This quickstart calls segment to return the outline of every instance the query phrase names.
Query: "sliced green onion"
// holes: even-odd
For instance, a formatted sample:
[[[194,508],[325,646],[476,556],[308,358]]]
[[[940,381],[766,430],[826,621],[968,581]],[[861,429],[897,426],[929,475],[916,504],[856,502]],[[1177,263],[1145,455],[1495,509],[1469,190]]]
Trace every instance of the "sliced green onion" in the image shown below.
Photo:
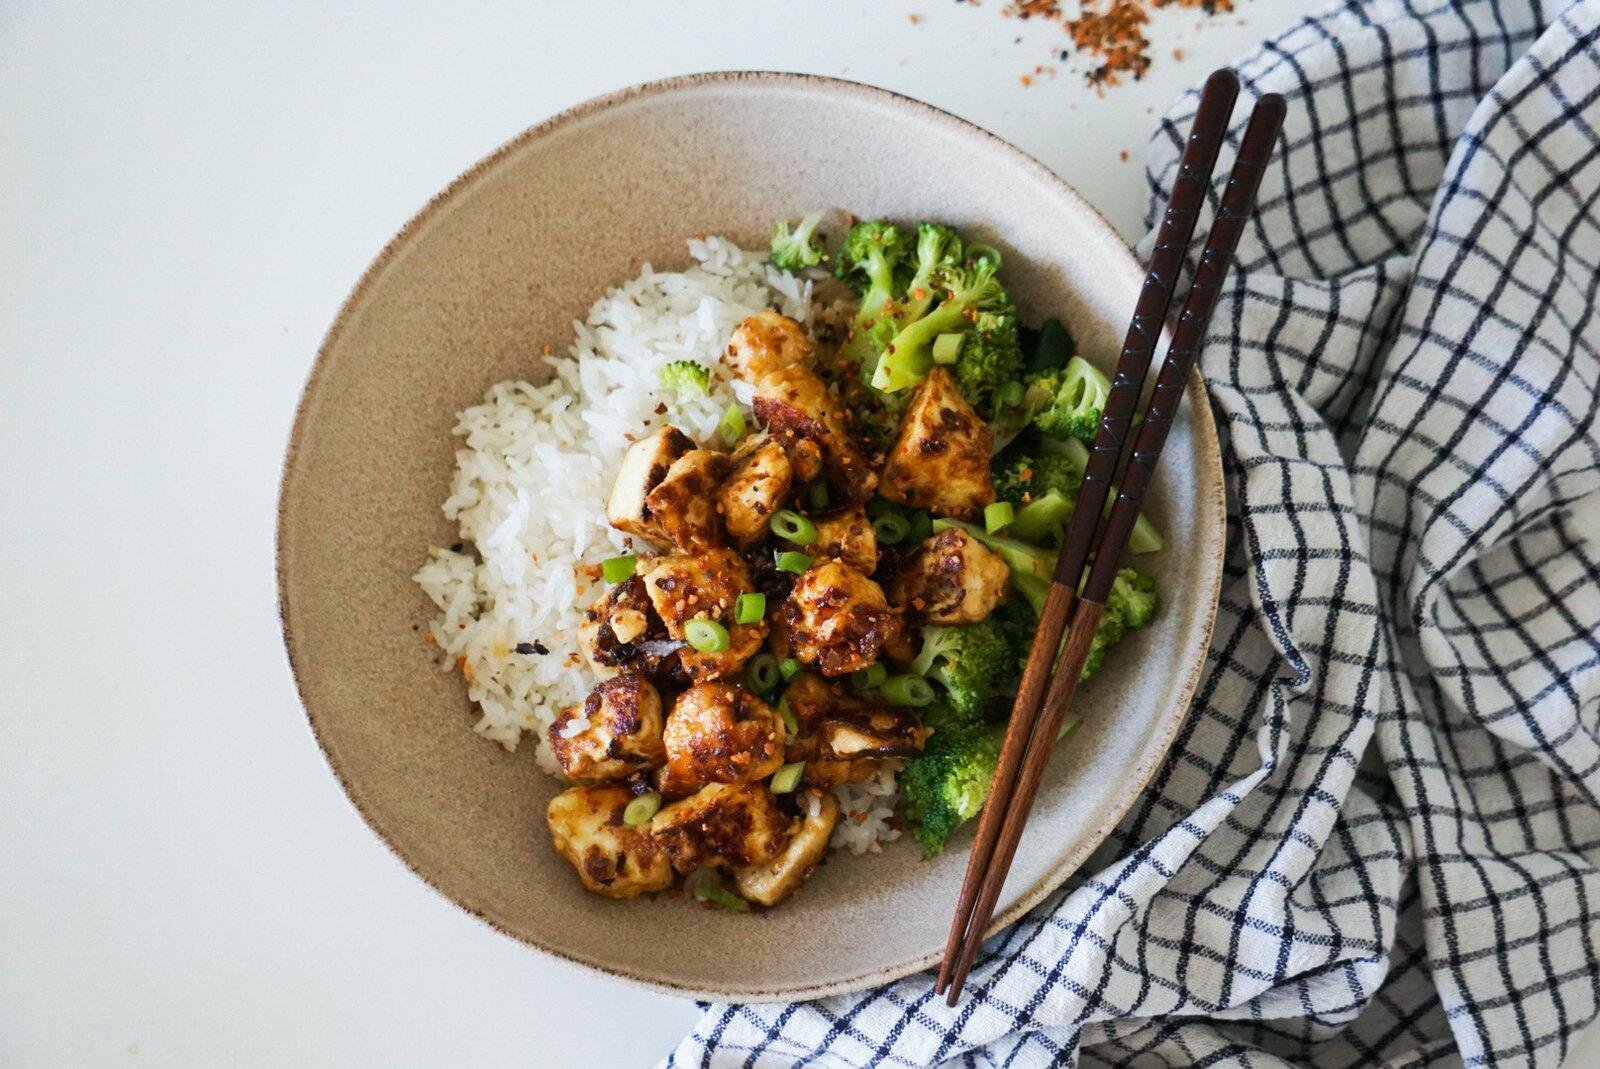
[[[991,534],[996,533],[1010,525],[1014,519],[1014,508],[1010,502],[1000,501],[986,506],[984,514],[986,531]]]
[[[723,414],[716,429],[720,439],[726,447],[730,448],[742,438],[746,430],[746,423],[743,413],[737,405],[730,405]]]
[[[778,667],[783,680],[787,681],[792,679],[802,671],[802,665],[797,659],[791,658],[787,658],[778,662]]]
[[[807,499],[810,507],[817,510],[826,509],[830,503],[830,497],[828,487],[824,481],[819,480],[812,483],[808,489]]]
[[[798,575],[805,573],[813,563],[812,558],[805,554],[793,551],[784,551],[776,557],[776,566],[778,570]]]
[[[661,808],[662,796],[654,791],[633,798],[624,809],[623,820],[626,825],[636,827],[646,824]]]
[[[766,599],[764,594],[757,592],[748,592],[740,594],[735,603],[734,618],[736,624],[755,624],[764,618],[766,607]]]
[[[762,653],[752,659],[747,667],[746,677],[751,689],[761,694],[767,694],[776,689],[781,681],[776,658],[767,653]]]
[[[703,618],[696,618],[685,624],[685,638],[691,647],[702,653],[718,653],[726,651],[730,644],[730,637],[726,628],[719,622]]]
[[[897,513],[887,512],[873,521],[877,542],[886,545],[894,545],[903,541],[910,530],[910,522]]]
[[[880,663],[875,662],[867,667],[851,674],[850,681],[853,688],[860,692],[869,691],[882,686],[888,677],[887,669]]]
[[[901,675],[888,678],[881,686],[880,693],[893,705],[920,707],[931,703],[936,696],[931,684],[921,677],[914,675]]]
[[[909,517],[910,529],[908,533],[908,540],[914,543],[920,543],[929,537],[933,532],[933,524],[930,513],[920,510]]]
[[[798,545],[809,545],[817,541],[819,533],[815,524],[797,512],[786,508],[775,513],[768,523],[773,535]]]
[[[790,736],[797,736],[799,732],[799,723],[787,699],[783,698],[777,703],[776,710]]]
[[[885,514],[899,511],[898,506],[882,497],[874,497],[866,503],[865,510],[870,519],[876,519]]]
[[[966,335],[959,333],[948,333],[939,335],[935,340],[932,349],[933,362],[939,365],[952,365],[957,362]]]
[[[617,584],[625,581],[634,575],[637,564],[637,555],[628,554],[609,558],[603,561],[601,566],[604,579],[608,584]]]
[[[769,787],[773,794],[781,794],[793,792],[799,784],[805,769],[806,763],[802,761],[789,763],[782,766],[771,777]]]
[[[995,400],[997,409],[1005,409],[1015,407],[1021,403],[1025,395],[1025,389],[1022,383],[1017,381],[1011,381],[1006,383],[996,391]]]

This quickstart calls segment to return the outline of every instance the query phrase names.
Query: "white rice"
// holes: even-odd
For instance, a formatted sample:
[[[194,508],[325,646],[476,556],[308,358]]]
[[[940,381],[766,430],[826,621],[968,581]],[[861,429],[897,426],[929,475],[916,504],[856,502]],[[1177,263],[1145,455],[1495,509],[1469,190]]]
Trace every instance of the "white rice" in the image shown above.
[[[608,526],[603,505],[627,443],[669,422],[700,442],[712,442],[719,419],[731,403],[749,404],[748,387],[729,379],[719,357],[739,321],[769,306],[809,325],[812,317],[811,285],[719,237],[687,242],[694,265],[684,272],[658,273],[646,264],[638,277],[606,293],[574,327],[575,339],[565,356],[548,359],[555,376],[543,387],[517,380],[492,386],[481,403],[461,412],[454,433],[464,440],[444,515],[458,523],[464,551],[433,547],[415,578],[439,610],[430,630],[446,668],[460,671],[480,715],[473,729],[509,750],[531,731],[541,767],[556,771],[545,732],[560,711],[583,700],[594,681],[577,644],[582,613],[601,593],[597,564],[631,548],[628,537]],[[893,774],[883,774],[868,783],[838,789],[844,812],[834,843],[862,853],[899,833],[883,823],[893,814]],[[711,390],[704,396],[681,396],[658,385],[659,368],[674,360],[693,360],[714,370]],[[517,653],[518,643],[539,643],[548,653]]]

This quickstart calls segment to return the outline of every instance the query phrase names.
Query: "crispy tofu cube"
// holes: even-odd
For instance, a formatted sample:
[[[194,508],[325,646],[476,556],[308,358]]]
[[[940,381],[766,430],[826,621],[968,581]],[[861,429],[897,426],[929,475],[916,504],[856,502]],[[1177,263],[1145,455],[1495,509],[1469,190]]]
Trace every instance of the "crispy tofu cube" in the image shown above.
[[[796,321],[771,310],[765,310],[743,320],[733,333],[724,355],[724,361],[736,377],[752,383],[759,381],[766,374],[793,365],[805,366],[810,363],[814,350],[813,344],[804,327]]]
[[[732,457],[732,471],[717,490],[716,500],[726,532],[738,545],[750,545],[768,536],[770,519],[781,507],[793,484],[793,467],[781,444],[767,436],[748,438]]]
[[[852,500],[866,501],[877,487],[878,476],[857,447],[849,431],[848,417],[842,404],[816,375],[801,365],[789,365],[765,375],[757,382],[753,408],[774,438],[784,445],[797,474],[805,481],[815,476],[810,458],[820,451],[821,463],[833,483]]]
[[[784,727],[778,715],[761,699],[743,687],[726,683],[704,683],[695,685],[678,697],[667,720],[663,736],[667,765],[660,782],[663,794],[682,797],[710,783],[731,783],[764,779],[783,765]]]
[[[661,649],[659,644],[668,638],[665,626],[655,612],[642,579],[636,575],[608,590],[586,612],[580,628],[580,644],[593,673],[603,681],[626,671],[655,676],[661,671],[666,662],[676,656],[676,649]]]
[[[783,812],[764,783],[714,783],[660,810],[650,823],[650,832],[679,872],[688,872],[706,865],[739,869],[774,860],[787,846],[798,822]]]
[[[684,645],[673,654],[687,683],[731,677],[740,672],[744,661],[759,651],[768,631],[765,619],[749,624],[729,623],[738,596],[753,589],[745,561],[735,552],[726,548],[707,548],[696,552],[656,558],[640,566],[640,576],[654,612],[663,622],[666,634],[673,639],[685,639],[688,622],[698,617],[723,622],[729,632],[729,648],[718,653],[705,653]]]
[[[802,783],[808,786],[826,789],[842,785],[860,783],[869,779],[885,765],[886,759],[867,758],[844,760],[828,758],[814,758],[807,762],[802,778]]]
[[[665,530],[653,520],[647,497],[667,475],[673,463],[695,447],[691,439],[675,428],[665,427],[634,443],[625,452],[606,505],[607,520],[617,529],[657,543],[669,543],[670,539]]]
[[[884,498],[929,510],[941,516],[972,519],[996,499],[990,472],[993,437],[990,427],[960,395],[953,377],[942,367],[935,366],[920,386],[903,416],[899,433],[885,464],[879,492]]]
[[[599,683],[582,704],[565,710],[551,723],[547,736],[558,764],[567,778],[579,781],[621,780],[662,765],[667,758],[663,740],[664,713],[660,694],[648,680],[635,673],[625,673]]]
[[[928,538],[904,564],[888,587],[891,602],[905,610],[909,619],[936,624],[950,625],[974,623],[987,617],[1005,596],[1008,588],[1009,569],[1004,560],[965,531],[953,527]]]
[[[819,790],[806,791],[801,800],[804,816],[783,852],[769,861],[737,870],[734,874],[735,885],[742,897],[770,908],[789,897],[810,875],[825,854],[840,811],[839,803],[831,793]]]
[[[569,788],[551,800],[547,807],[547,821],[555,850],[574,867],[584,887],[594,893],[614,899],[630,899],[644,893],[663,890],[672,885],[675,876],[667,853],[659,847],[648,827],[630,827],[624,823],[623,814],[634,795],[621,783]]]
[[[922,751],[928,732],[915,710],[861,703],[852,708],[838,710],[821,720],[816,728],[820,756],[843,760],[911,756]]]
[[[646,510],[651,522],[673,544],[686,550],[718,545],[723,541],[722,524],[716,508],[716,490],[728,471],[729,459],[725,454],[703,449],[691,449],[674,461],[660,481],[646,496]]]
[[[880,586],[848,565],[833,561],[819,562],[798,578],[781,611],[794,657],[817,668],[824,676],[835,677],[867,667],[877,659],[880,648],[903,629],[900,614],[889,606]]]
[[[816,558],[826,557],[840,561],[869,576],[875,571],[879,557],[875,530],[862,505],[857,504],[812,517],[818,531],[818,540],[805,551]]]

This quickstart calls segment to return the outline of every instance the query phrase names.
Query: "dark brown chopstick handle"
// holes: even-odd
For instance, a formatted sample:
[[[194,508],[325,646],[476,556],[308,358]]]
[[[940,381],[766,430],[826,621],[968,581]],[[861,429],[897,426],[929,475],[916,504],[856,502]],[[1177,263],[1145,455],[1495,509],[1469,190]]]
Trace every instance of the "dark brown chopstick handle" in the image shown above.
[[[1081,488],[1078,512],[1087,514],[1088,522],[1079,520],[1076,535],[1068,533],[1020,683],[991,785],[990,798],[996,801],[982,810],[934,990],[942,991],[948,982],[1000,830],[1006,801],[1012,792],[1044,696],[1095,529],[1101,515],[1110,479],[1161,332],[1240,87],[1231,69],[1216,70],[1206,82],[1170,198],[1160,224],[1149,267],[1124,342],[1087,470],[1101,472],[1098,483],[1085,488],[1094,499],[1085,505]]]
[[[1182,403],[1183,396],[1244,227],[1253,210],[1257,192],[1285,115],[1284,97],[1270,93],[1258,101],[1242,139],[1236,161],[1173,334],[1173,340],[1157,378],[1145,418],[1135,436],[1132,451],[1099,542],[1096,560],[1081,597],[1104,602],[1165,442]]]
[[[1178,279],[1181,272],[1239,90],[1238,78],[1229,68],[1219,68],[1207,79],[1156,239],[1148,268],[1113,376],[1071,519],[1063,540],[1054,579],[1075,591],[1091,546],[1154,352],[1159,342]]]

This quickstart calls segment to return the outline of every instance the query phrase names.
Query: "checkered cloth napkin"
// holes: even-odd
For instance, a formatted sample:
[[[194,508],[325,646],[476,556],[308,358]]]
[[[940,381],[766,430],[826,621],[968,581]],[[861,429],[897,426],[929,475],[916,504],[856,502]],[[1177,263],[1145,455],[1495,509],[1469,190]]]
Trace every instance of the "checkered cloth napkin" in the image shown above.
[[[867,993],[801,1004],[711,1006],[669,1066],[1307,1066],[1559,1065],[1573,1034],[1596,1015],[1600,965],[1600,545],[1579,515],[1600,510],[1600,0],[1539,5],[1519,0],[1354,0],[1298,23],[1236,66],[1248,97],[1275,90],[1289,97],[1284,143],[1214,320],[1201,362],[1224,439],[1229,509],[1227,571],[1206,675],[1167,761],[1083,876],[990,944],[961,1005],[948,1010],[922,974]],[[1164,203],[1197,99],[1192,93],[1159,126],[1148,171],[1153,205]]]

